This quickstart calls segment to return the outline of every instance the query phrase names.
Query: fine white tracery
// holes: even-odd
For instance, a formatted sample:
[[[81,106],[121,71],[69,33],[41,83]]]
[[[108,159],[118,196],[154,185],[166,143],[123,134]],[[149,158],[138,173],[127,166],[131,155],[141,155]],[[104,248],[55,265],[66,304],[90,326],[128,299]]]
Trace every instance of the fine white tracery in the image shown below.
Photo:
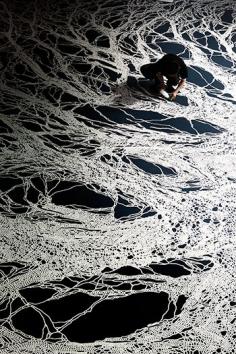
[[[19,1],[0,1],[1,32],[0,43],[0,74],[1,78],[0,123],[0,353],[29,354],[72,354],[85,352],[92,354],[210,354],[235,352],[235,327],[236,305],[235,260],[236,162],[235,158],[236,106],[235,76],[236,70],[236,12],[233,0],[177,0],[172,3],[150,0],[111,1],[107,0],[77,1]],[[188,83],[174,103],[158,97],[140,73],[140,66],[159,59],[169,51],[182,57],[189,69]]]

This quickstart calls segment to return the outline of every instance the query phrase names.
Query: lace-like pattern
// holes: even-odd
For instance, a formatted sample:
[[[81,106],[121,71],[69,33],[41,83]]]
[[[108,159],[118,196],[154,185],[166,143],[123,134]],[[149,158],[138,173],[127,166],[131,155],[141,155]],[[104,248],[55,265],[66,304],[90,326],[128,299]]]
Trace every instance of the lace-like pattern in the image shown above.
[[[234,2],[229,0],[204,1],[176,0],[173,4],[151,0],[119,1],[115,4],[108,0],[80,1],[21,1],[0,1],[1,32],[0,55],[1,95],[0,100],[0,247],[0,353],[73,354],[77,353],[104,354],[198,354],[235,353],[236,286],[235,281],[235,218],[236,176],[235,159],[236,93],[235,84],[236,62],[236,14]],[[140,66],[159,59],[169,51],[183,58],[189,69],[188,83],[173,103],[159,97],[140,73]]]

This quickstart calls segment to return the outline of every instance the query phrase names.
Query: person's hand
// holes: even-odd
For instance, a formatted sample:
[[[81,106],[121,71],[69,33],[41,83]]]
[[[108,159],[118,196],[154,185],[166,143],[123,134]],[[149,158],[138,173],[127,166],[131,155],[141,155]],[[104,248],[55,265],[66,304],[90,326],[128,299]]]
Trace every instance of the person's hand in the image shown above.
[[[175,92],[170,93],[170,100],[172,101],[176,100],[177,94],[177,92],[173,91]]]

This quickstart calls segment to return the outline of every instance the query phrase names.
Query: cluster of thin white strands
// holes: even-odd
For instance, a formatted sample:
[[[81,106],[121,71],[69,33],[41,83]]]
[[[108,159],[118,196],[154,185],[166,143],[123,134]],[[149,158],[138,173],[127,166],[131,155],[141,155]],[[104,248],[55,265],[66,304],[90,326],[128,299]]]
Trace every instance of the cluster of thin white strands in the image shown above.
[[[172,4],[145,0],[113,3],[109,1],[80,2],[60,0],[40,3],[31,1],[23,6],[20,2],[0,3],[0,11],[3,33],[0,46],[10,52],[6,64],[1,65],[1,107],[0,206],[1,210],[0,321],[0,353],[96,353],[225,354],[234,353],[236,304],[235,283],[235,198],[236,194],[235,131],[236,14],[233,9],[233,1],[176,1]],[[107,306],[113,301],[115,305],[131,296],[158,296],[153,305],[153,312],[162,294],[168,294],[168,304],[161,316],[121,335],[99,335],[104,318],[98,319],[90,340],[83,341],[79,324],[103,303]],[[174,51],[182,57],[190,70],[189,81],[176,102],[163,101],[148,89],[140,73],[141,66],[162,57],[167,51]],[[53,320],[44,303],[61,304],[77,294],[86,296],[91,306],[62,320]],[[26,326],[31,315],[38,330],[36,335]],[[36,289],[41,299],[34,302],[27,292]],[[170,265],[181,272],[176,276],[167,271]],[[132,274],[124,273],[119,269],[128,266]],[[109,327],[113,328],[117,319],[114,315]],[[70,335],[70,328],[78,332],[78,337]],[[123,328],[127,320],[125,310]],[[168,311],[173,307],[172,316]]]

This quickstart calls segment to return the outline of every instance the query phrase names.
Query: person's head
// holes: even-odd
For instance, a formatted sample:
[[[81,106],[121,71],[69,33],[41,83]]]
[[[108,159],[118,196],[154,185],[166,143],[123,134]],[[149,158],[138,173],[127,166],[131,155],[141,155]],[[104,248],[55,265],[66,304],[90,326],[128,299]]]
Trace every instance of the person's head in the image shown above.
[[[169,75],[167,76],[176,77],[179,72],[179,68],[180,69],[178,64],[174,62],[170,63],[172,62],[167,62],[164,66],[164,71]]]

